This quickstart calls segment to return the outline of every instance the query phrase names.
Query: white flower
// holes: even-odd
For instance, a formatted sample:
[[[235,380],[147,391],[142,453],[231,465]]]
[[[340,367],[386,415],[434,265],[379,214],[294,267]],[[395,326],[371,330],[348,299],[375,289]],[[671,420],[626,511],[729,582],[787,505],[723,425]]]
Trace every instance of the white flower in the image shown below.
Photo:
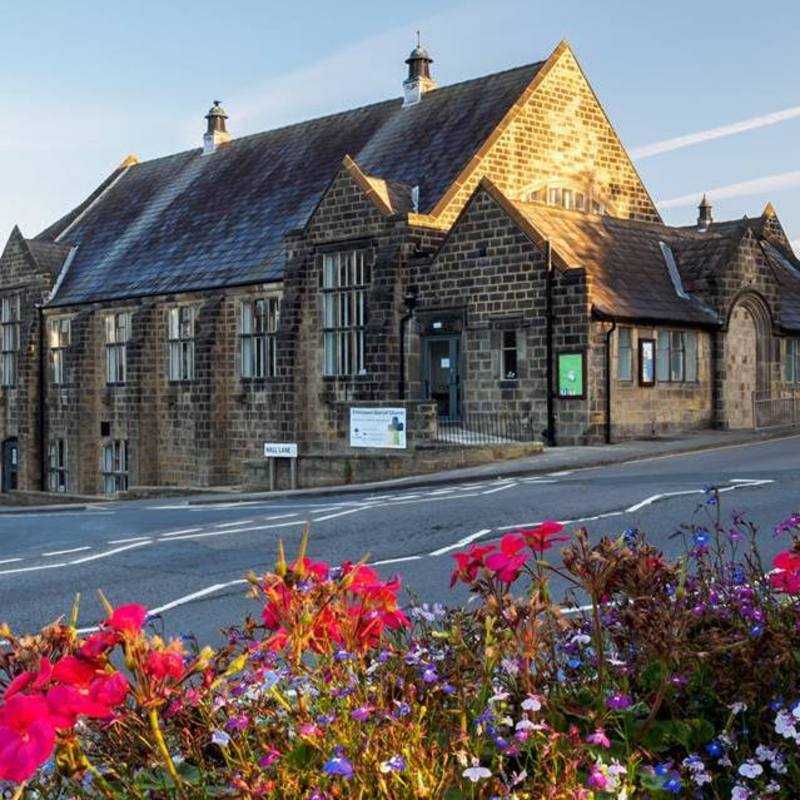
[[[501,665],[504,671],[509,675],[513,677],[519,675],[519,665],[516,659],[505,657],[501,660]]]
[[[773,780],[771,780],[764,789],[764,794],[774,794],[780,791],[781,787],[780,784]]]
[[[734,702],[728,706],[728,707],[734,716],[742,712],[747,710],[747,705],[742,702]]]
[[[784,710],[780,710],[776,716],[774,728],[776,732],[786,738],[796,739],[799,736],[795,726],[794,718]]]
[[[508,692],[501,690],[497,690],[488,700],[489,703],[497,702],[506,700],[509,696]]]
[[[216,730],[212,732],[211,741],[221,747],[225,747],[229,744],[230,740],[230,736],[224,731],[220,730]]]
[[[738,773],[743,776],[749,778],[755,778],[763,774],[763,768],[759,763],[752,759],[748,759],[739,766]]]
[[[528,711],[538,711],[542,708],[541,700],[538,696],[534,695],[529,695],[521,704],[521,709]]]
[[[735,785],[732,790],[731,795],[731,800],[748,800],[750,795],[750,791],[746,787],[739,785]]]
[[[585,634],[577,634],[571,638],[571,644],[581,645],[580,646],[588,644],[591,642],[591,637]]]
[[[538,727],[534,723],[527,719],[522,719],[516,724],[515,729],[518,731],[525,730],[527,731],[534,730]]]
[[[490,770],[484,767],[479,766],[477,760],[473,760],[473,766],[466,768],[462,773],[463,777],[468,778],[471,782],[476,783],[483,779],[491,777],[492,774]]]
[[[620,764],[615,758],[609,766],[608,764],[607,770],[610,775],[617,777],[627,774],[627,767],[621,764]]]
[[[757,758],[761,761],[770,761],[774,760],[777,754],[776,750],[766,747],[763,745],[758,745],[755,753]]]

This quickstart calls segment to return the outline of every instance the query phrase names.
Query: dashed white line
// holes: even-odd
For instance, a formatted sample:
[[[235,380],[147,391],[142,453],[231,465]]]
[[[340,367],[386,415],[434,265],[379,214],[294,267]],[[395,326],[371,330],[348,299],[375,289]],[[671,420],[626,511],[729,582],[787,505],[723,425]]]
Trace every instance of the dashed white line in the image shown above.
[[[165,537],[180,535],[190,533],[200,532],[203,528],[194,527],[196,528],[185,529],[174,531],[165,532],[157,534],[157,535]]]
[[[12,563],[22,561],[22,557],[14,557],[16,558],[11,558],[0,560],[0,564]]]
[[[4,570],[0,571],[0,575],[15,574],[48,569],[52,569],[66,566],[66,562],[60,562],[43,565],[39,565],[30,567],[26,567]]]
[[[518,484],[514,483],[509,483],[498,487],[481,492],[482,495],[486,495],[502,491],[507,489],[512,488]]]
[[[430,552],[427,556],[440,556],[450,551],[467,545],[473,541],[482,537],[492,532],[491,528],[487,529],[483,529],[467,536],[454,543]]]
[[[301,520],[296,521],[259,526],[254,526],[238,529],[230,529],[198,533],[194,533],[177,536],[173,535],[168,538],[162,538],[157,541],[164,542],[172,542],[180,540],[202,538],[239,533],[256,531],[272,529],[294,525],[303,524]]]
[[[283,519],[287,518],[296,517],[300,515],[296,513],[283,514],[266,517],[265,520],[269,521],[279,519]]]
[[[246,520],[241,520],[234,522],[222,523],[218,523],[214,526],[220,528],[229,527],[233,527],[239,525],[251,524],[256,521],[252,519],[248,519]]]
[[[42,557],[49,557],[68,554],[88,550],[92,548],[89,546],[80,546],[82,547],[46,552],[42,553]]]
[[[311,521],[315,522],[319,522],[355,513],[362,511],[366,508],[370,508],[372,506],[361,506],[363,507],[353,508],[324,516],[315,518]]]
[[[149,541],[151,537],[143,536],[133,537],[112,540],[108,540],[108,544],[120,544],[132,542]]]
[[[370,562],[370,566],[376,566],[392,564],[413,561],[422,559],[424,557],[420,555],[413,555],[409,556],[399,557]]]
[[[129,544],[96,554],[89,556],[83,557],[70,561],[68,565],[77,565],[104,558],[129,550],[149,544],[148,540],[140,542]]]

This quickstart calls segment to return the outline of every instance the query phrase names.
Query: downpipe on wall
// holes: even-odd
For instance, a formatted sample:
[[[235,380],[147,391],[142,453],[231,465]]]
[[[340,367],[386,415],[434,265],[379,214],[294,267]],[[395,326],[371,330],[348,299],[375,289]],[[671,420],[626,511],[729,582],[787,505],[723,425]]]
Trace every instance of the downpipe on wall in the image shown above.
[[[605,333],[605,402],[606,406],[605,413],[605,444],[612,444],[612,420],[611,416],[612,412],[611,393],[611,370],[612,366],[611,351],[611,337],[616,329],[617,325],[616,320],[612,320],[611,326]]]
[[[40,475],[40,491],[47,491],[47,478],[45,420],[45,369],[46,363],[44,355],[45,335],[45,323],[43,305],[40,304],[36,306],[38,314],[38,376],[37,409],[39,441]]]
[[[555,425],[554,388],[553,330],[554,326],[553,297],[553,271],[552,250],[550,241],[546,239],[545,244],[546,268],[546,369],[547,373],[546,388],[546,402],[547,424],[545,432],[546,444],[550,447],[556,446]]]

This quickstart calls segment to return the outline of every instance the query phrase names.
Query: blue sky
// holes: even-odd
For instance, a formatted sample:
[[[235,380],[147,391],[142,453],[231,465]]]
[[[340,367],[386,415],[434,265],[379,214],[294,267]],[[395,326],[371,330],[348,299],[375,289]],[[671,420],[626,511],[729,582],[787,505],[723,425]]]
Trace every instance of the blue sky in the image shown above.
[[[206,111],[212,99],[222,98],[233,135],[242,135],[400,94],[406,58],[418,27],[433,57],[435,77],[442,85],[544,58],[561,38],[568,38],[626,146],[636,155],[637,168],[669,223],[693,223],[698,192],[711,191],[716,219],[758,215],[770,199],[800,253],[800,85],[796,46],[800,33],[800,8],[796,0],[777,0],[763,7],[739,0],[556,2],[505,0],[427,2],[406,0],[402,3],[304,0],[292,3],[253,0],[156,2],[37,2],[29,0],[3,7],[4,36],[0,57],[0,239],[4,242],[15,222],[30,237],[78,203],[130,152],[145,159],[200,145]]]

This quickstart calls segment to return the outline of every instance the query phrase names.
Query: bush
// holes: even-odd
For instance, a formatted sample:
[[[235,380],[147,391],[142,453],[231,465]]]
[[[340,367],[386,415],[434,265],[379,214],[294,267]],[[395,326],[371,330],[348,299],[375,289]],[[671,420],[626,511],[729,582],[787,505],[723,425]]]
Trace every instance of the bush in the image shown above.
[[[453,582],[465,582],[478,602],[460,608],[420,605],[403,612],[398,603],[399,579],[384,580],[365,563],[330,566],[307,558],[305,546],[291,564],[281,554],[272,574],[249,578],[253,596],[262,600],[261,618],[226,631],[227,645],[215,652],[147,633],[146,610],[137,604],[111,609],[99,629],[84,639],[76,633],[77,612],[32,636],[16,636],[5,626],[0,668],[5,688],[0,715],[0,777],[14,798],[440,798],[733,798],[795,798],[800,796],[800,600],[800,516],[789,517],[775,532],[792,540],[767,573],[758,553],[755,527],[738,515],[723,523],[716,489],[707,490],[707,524],[682,527],[687,556],[671,564],[634,529],[591,546],[585,529],[568,538],[556,521],[509,533],[496,544],[474,546],[456,555]],[[573,608],[554,603],[549,590],[553,574],[567,581],[575,592]],[[565,545],[558,562],[544,558],[557,545]]]

